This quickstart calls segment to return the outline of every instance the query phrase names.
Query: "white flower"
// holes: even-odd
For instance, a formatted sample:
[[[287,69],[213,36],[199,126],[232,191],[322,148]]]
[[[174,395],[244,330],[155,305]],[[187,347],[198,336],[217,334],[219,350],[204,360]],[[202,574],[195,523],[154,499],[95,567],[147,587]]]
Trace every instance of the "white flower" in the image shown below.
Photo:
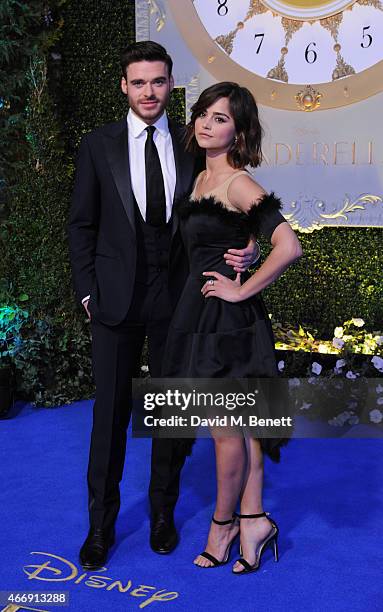
[[[284,360],[280,360],[278,363],[278,369],[280,372],[284,370],[285,364]]]
[[[318,352],[323,354],[327,354],[329,351],[328,352],[328,348],[325,344],[321,343],[318,347]]]
[[[350,370],[345,374],[346,378],[353,380],[357,378],[357,375],[355,374]]]
[[[343,327],[336,327],[334,330],[334,337],[337,338],[342,338],[343,334]]]
[[[383,405],[383,396],[379,397],[377,400],[377,404],[379,405]]]
[[[383,391],[383,385],[381,385],[379,384],[375,389],[376,393],[382,393]]]
[[[352,322],[355,326],[360,327],[362,327],[365,323],[363,319],[359,318],[352,318]]]
[[[318,363],[317,362],[313,362],[312,365],[311,370],[314,374],[318,375],[320,374],[322,370],[322,366]]]
[[[291,378],[289,381],[289,387],[292,388],[300,386],[301,383],[300,382],[299,378]]]
[[[141,365],[141,371],[146,372],[150,371],[149,370],[149,367],[147,365],[143,365],[142,367]]]
[[[333,346],[338,349],[341,349],[344,345],[345,344],[343,340],[339,338],[335,337],[334,337],[332,341]]]
[[[383,336],[375,336],[374,339],[377,345],[379,345],[379,346],[383,344]]]
[[[309,409],[312,405],[311,403],[304,402],[302,406],[301,405],[300,410],[305,410]]]
[[[371,359],[371,362],[378,371],[383,372],[383,359],[380,357],[376,355]]]
[[[345,359],[340,359],[336,361],[335,367],[340,370],[345,364],[346,366],[346,362]]]
[[[307,381],[310,384],[316,384],[317,382],[317,378],[314,376],[312,376],[308,378]]]
[[[373,409],[375,410],[370,411],[369,416],[370,414],[370,420],[374,423],[379,423],[383,420],[383,416],[382,412],[378,409]]]

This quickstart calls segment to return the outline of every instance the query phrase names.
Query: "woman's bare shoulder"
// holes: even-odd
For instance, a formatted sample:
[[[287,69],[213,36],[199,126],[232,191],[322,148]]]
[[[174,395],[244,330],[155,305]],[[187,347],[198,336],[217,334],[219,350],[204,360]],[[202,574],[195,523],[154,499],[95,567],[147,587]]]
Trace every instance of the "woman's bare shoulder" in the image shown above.
[[[232,205],[245,212],[248,212],[252,206],[257,204],[267,194],[263,187],[258,183],[248,174],[241,174],[231,182],[227,192],[229,201]]]

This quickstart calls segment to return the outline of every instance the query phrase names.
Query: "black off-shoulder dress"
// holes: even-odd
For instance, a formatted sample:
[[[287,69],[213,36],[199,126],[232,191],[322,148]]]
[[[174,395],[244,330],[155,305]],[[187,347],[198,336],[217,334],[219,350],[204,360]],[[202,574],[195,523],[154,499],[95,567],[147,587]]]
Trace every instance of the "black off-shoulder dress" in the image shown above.
[[[236,274],[225,262],[223,255],[230,248],[242,249],[246,246],[251,234],[257,236],[262,234],[269,239],[277,226],[286,221],[280,212],[281,201],[272,193],[264,196],[247,214],[228,209],[227,205],[212,195],[196,200],[192,197],[176,203],[182,236],[188,256],[190,272],[170,325],[164,356],[162,373],[164,377],[187,378],[265,378],[278,376],[272,328],[262,297],[258,294],[244,301],[233,303],[217,298],[205,298],[200,291],[206,279],[201,275],[205,271],[215,271],[234,279]],[[280,457],[279,449],[288,439],[265,439],[261,440],[262,449],[276,462]]]

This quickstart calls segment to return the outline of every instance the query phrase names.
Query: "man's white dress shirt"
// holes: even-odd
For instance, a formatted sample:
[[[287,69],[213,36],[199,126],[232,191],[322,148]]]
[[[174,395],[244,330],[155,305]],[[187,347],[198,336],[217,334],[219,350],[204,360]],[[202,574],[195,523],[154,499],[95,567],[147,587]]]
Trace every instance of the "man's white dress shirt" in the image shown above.
[[[147,137],[147,124],[141,119],[130,109],[127,116],[128,132],[129,161],[132,189],[143,219],[146,219],[146,185],[145,162],[145,145]],[[164,182],[166,202],[166,221],[168,222],[171,216],[176,182],[176,171],[172,140],[169,130],[167,116],[165,112],[153,125],[156,129],[154,133],[153,139],[158,151]]]

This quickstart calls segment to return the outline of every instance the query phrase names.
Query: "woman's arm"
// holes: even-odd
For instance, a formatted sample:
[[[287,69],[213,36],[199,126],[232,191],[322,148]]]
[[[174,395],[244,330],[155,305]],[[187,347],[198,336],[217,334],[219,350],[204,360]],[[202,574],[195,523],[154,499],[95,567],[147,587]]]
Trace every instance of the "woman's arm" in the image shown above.
[[[302,255],[302,249],[299,241],[296,235],[287,222],[284,222],[277,226],[272,235],[271,242],[273,248],[269,255],[260,267],[239,289],[239,295],[241,300],[246,299],[261,291],[273,282],[296,260]]]
[[[272,247],[272,251],[257,271],[241,286],[239,282],[239,276],[233,281],[215,272],[208,272],[204,274],[215,277],[214,283],[206,283],[202,290],[205,297],[219,297],[228,301],[235,302],[244,300],[258,293],[275,281],[292,263],[302,255],[302,248],[296,235],[287,222],[280,218],[279,222],[272,233],[270,239]],[[231,183],[228,192],[228,196],[232,204],[247,214],[266,195],[262,187],[249,177],[241,175]]]

